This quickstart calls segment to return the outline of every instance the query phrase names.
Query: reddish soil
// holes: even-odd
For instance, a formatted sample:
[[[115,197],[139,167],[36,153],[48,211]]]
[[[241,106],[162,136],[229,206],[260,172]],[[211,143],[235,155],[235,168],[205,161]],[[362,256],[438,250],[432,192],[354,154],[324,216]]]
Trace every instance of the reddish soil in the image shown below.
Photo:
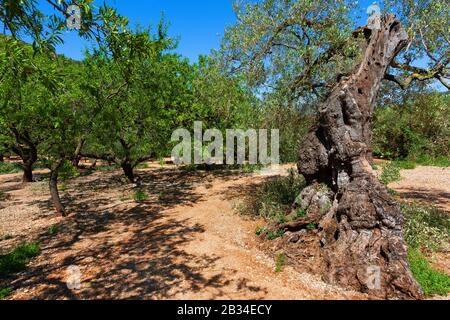
[[[42,253],[31,261],[26,271],[13,278],[0,281],[0,287],[13,287],[14,292],[10,299],[268,299],[368,299],[366,295],[345,290],[325,283],[317,276],[299,272],[288,266],[276,274],[274,258],[261,250],[254,229],[263,222],[247,220],[236,214],[233,208],[239,198],[251,191],[254,186],[268,179],[269,175],[226,172],[196,172],[184,171],[168,166],[153,165],[148,169],[139,171],[143,190],[150,196],[146,201],[138,202],[133,200],[133,186],[126,183],[120,171],[100,172],[76,178],[62,185],[62,198],[71,216],[64,219],[55,215],[50,204],[46,182],[21,185],[19,174],[0,176],[0,191],[4,194],[0,205],[0,240],[0,251],[4,252],[25,241],[40,241]],[[68,266],[79,266],[81,273],[81,289],[69,290],[66,283]],[[448,185],[438,183],[434,186],[442,191],[438,197],[425,197],[424,202],[441,204],[447,209],[449,204]],[[407,175],[398,191],[407,190],[406,186],[413,188],[413,179],[410,185],[406,184],[413,169]],[[48,230],[54,224],[58,224],[58,233],[51,235]],[[449,181],[450,173],[449,169],[440,172]],[[37,180],[43,180],[45,171],[37,173]],[[428,188],[422,180],[419,188]],[[426,171],[443,169],[428,167]]]

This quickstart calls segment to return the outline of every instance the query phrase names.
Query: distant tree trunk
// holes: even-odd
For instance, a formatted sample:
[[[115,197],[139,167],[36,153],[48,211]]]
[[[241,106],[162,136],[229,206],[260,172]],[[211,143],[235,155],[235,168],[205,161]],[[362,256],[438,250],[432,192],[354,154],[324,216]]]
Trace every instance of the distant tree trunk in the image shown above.
[[[133,170],[134,168],[130,159],[131,147],[123,138],[120,138],[119,141],[122,147],[125,154],[124,160],[122,161],[121,166],[125,175],[131,183],[135,183],[135,178]]]
[[[4,155],[2,154],[0,154],[0,162],[4,162]]]
[[[58,181],[59,171],[63,163],[63,161],[58,161],[52,165],[50,174],[49,185],[52,203],[57,213],[65,217],[66,213],[61,201],[59,194],[58,187]]]
[[[37,150],[35,146],[30,146],[26,151],[25,149],[23,153],[22,151],[22,159],[23,177],[22,182],[27,183],[33,182],[33,166],[37,160],[38,156],[37,155]]]
[[[130,161],[126,161],[122,162],[121,166],[125,175],[131,183],[134,183],[135,181],[135,179],[133,167]]]
[[[97,164],[97,159],[94,159],[90,167],[91,170],[95,169]]]
[[[78,168],[79,167],[79,163],[81,159],[82,158],[80,154],[83,147],[85,143],[85,140],[83,139],[81,139],[78,144],[73,157],[72,161],[72,165]]]
[[[309,186],[300,195],[300,204],[307,213],[305,218],[283,225],[284,229],[293,231],[305,228],[307,224],[314,223],[319,226],[318,237],[320,244],[320,256],[326,281],[372,294],[379,297],[422,298],[422,291],[410,272],[407,260],[407,250],[403,235],[403,216],[398,205],[391,199],[386,189],[375,176],[370,164],[372,160],[371,144],[372,134],[371,123],[375,100],[381,83],[390,64],[401,49],[407,44],[408,36],[394,15],[386,15],[381,18],[381,29],[377,30],[363,29],[367,44],[362,62],[350,76],[342,78],[332,91],[320,111],[320,123],[308,135],[301,145],[298,166],[299,172],[304,175]],[[329,190],[324,190],[321,185],[328,185]]]

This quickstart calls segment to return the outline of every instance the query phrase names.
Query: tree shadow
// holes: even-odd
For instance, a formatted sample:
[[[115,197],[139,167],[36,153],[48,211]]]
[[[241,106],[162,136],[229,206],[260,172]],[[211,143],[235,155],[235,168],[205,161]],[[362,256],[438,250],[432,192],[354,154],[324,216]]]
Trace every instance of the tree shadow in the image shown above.
[[[217,265],[221,257],[215,253],[201,254],[188,253],[184,248],[191,242],[198,239],[205,231],[203,226],[170,214],[168,210],[180,205],[191,205],[205,200],[194,191],[199,184],[208,180],[211,173],[201,172],[188,172],[176,170],[140,171],[141,183],[139,188],[148,193],[150,199],[138,203],[132,200],[122,201],[110,198],[108,192],[115,193],[134,190],[133,185],[124,185],[119,173],[94,176],[87,182],[73,181],[70,185],[69,195],[62,196],[71,215],[58,224],[58,233],[51,235],[46,227],[40,230],[38,238],[42,251],[41,255],[31,263],[27,271],[6,279],[0,279],[0,287],[11,287],[18,292],[28,292],[23,296],[38,299],[168,299],[187,293],[204,294],[207,290],[208,297],[212,299],[226,295],[223,288],[230,285],[241,291],[246,290],[250,292],[266,292],[264,288],[248,285],[249,279],[229,278],[236,270],[227,270],[227,276]],[[81,270],[81,290],[68,290],[66,279],[68,266],[76,266]],[[213,178],[236,179],[235,173],[223,172],[212,172]],[[34,201],[45,213],[52,209],[49,201]],[[166,193],[161,198],[161,192]]]
[[[413,188],[415,189],[407,188],[402,188],[396,191],[402,199],[408,201],[412,201],[421,202],[429,206],[436,206],[448,212],[449,212],[450,193],[443,191],[436,190],[432,190]]]

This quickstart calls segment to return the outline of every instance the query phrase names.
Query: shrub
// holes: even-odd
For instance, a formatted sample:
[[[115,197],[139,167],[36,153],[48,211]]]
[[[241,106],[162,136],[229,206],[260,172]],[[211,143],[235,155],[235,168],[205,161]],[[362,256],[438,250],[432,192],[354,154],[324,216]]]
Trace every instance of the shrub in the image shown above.
[[[0,276],[7,276],[12,273],[23,271],[28,263],[30,259],[38,255],[40,251],[39,244],[35,243],[26,243],[28,244],[23,244],[18,247],[11,252],[5,255],[0,255]]]
[[[286,212],[289,211],[296,198],[300,193],[306,184],[304,178],[294,170],[290,170],[288,176],[276,177],[272,178],[258,187],[256,191],[247,196],[239,209],[240,213],[246,215],[253,217],[261,217],[267,219],[274,219],[278,221],[284,217]]]
[[[450,291],[450,276],[447,275],[434,270],[430,264],[418,248],[410,248],[408,252],[408,258],[410,266],[411,271],[417,281],[421,286],[426,296],[437,295],[447,295]]]

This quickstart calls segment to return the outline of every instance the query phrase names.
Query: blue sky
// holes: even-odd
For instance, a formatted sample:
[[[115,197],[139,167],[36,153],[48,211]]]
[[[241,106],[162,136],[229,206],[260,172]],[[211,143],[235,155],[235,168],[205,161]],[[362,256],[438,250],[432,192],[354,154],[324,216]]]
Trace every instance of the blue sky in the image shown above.
[[[195,62],[199,54],[208,54],[211,50],[219,47],[221,38],[226,27],[233,24],[236,20],[232,8],[233,0],[105,0],[109,5],[118,9],[119,13],[128,17],[133,25],[150,25],[155,27],[159,21],[162,13],[164,13],[165,18],[170,24],[169,32],[170,36],[176,36],[180,37],[180,42],[177,51],[184,56]],[[77,36],[76,32],[67,31],[64,37],[65,43],[57,48],[58,53],[62,53],[71,58],[81,60],[83,55],[83,51],[87,44]],[[361,8],[367,8],[372,2],[372,0],[364,0],[359,2]],[[42,1],[44,13],[51,9]],[[100,5],[103,1],[94,2]],[[368,19],[364,15],[362,19]]]
[[[132,25],[140,25],[145,26],[149,25],[156,28],[162,13],[164,13],[165,19],[170,24],[169,31],[169,35],[175,37],[180,37],[180,42],[177,51],[192,61],[197,61],[198,54],[208,54],[210,50],[219,46],[221,37],[226,26],[235,23],[235,17],[232,8],[232,0],[117,0],[106,0],[108,4],[118,9],[119,13],[128,17]],[[58,53],[62,53],[71,58],[79,60],[83,57],[82,53],[87,44],[77,36],[76,32],[67,31],[64,37],[65,43],[57,48]],[[44,11],[48,11],[49,7],[44,5]],[[96,1],[96,3],[103,3],[103,1]]]

